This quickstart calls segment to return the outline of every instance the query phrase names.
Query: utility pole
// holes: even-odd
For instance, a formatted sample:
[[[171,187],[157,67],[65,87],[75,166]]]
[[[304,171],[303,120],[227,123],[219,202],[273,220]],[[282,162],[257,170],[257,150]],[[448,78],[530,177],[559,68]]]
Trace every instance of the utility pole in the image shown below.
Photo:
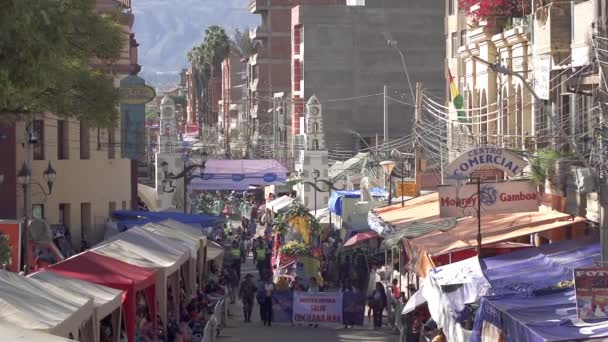
[[[384,85],[383,90],[383,104],[384,130],[384,135],[383,142],[385,155],[388,155],[388,144],[387,146],[388,138],[388,116],[387,95],[387,87],[388,86]]]
[[[420,196],[421,188],[422,161],[421,158],[422,154],[422,150],[421,146],[417,142],[417,140],[414,136],[415,146],[415,195],[416,197]],[[415,128],[419,119],[421,113],[422,105],[422,94],[423,92],[422,87],[422,83],[418,82],[416,84],[416,97],[414,119],[414,123],[413,127]]]
[[[23,202],[24,206],[24,222],[22,227],[23,231],[21,235],[23,240],[22,244],[23,248],[22,253],[23,266],[22,270],[25,274],[29,274],[29,222],[31,215],[31,193],[30,180],[28,179],[23,186],[23,192],[24,198]],[[26,123],[24,146],[24,163],[27,170],[31,170],[30,151],[30,142],[32,126],[33,122],[29,119]]]

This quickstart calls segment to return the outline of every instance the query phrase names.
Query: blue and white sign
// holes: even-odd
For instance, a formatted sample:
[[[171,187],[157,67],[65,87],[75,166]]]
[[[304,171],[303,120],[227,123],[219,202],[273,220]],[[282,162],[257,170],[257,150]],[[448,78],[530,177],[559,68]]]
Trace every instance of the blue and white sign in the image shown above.
[[[477,205],[477,201],[481,201],[481,209],[482,213],[503,213],[526,212],[538,211],[538,207],[540,198],[538,194],[536,186],[531,182],[527,180],[512,181],[493,183],[482,183],[480,189],[480,196],[477,195],[477,184],[467,184],[463,186],[458,190],[457,187],[449,185],[439,186],[438,189],[440,209],[440,217],[457,217],[472,216],[476,214]]]
[[[513,177],[521,173],[528,163],[521,157],[501,147],[491,146],[480,146],[472,149],[464,153],[450,163],[446,169],[447,179],[450,184],[456,184],[457,179],[467,179],[471,173],[477,170],[485,168],[495,168],[504,171],[509,177]]]

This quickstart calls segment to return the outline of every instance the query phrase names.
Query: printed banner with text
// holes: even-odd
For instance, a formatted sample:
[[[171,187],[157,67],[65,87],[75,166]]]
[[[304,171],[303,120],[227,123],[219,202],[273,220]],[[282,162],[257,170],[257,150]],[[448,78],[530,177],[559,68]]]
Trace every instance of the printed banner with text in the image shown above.
[[[338,292],[294,292],[293,311],[293,323],[342,323],[342,293]]]

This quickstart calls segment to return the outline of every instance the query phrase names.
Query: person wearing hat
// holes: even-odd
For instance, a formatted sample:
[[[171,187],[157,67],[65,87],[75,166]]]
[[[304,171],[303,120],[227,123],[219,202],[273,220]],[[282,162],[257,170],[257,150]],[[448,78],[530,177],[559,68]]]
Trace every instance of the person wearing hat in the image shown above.
[[[244,322],[247,323],[251,322],[251,316],[253,308],[254,302],[254,298],[257,291],[257,288],[253,282],[253,277],[251,274],[247,274],[244,281],[242,283],[239,290],[239,297],[243,304]]]

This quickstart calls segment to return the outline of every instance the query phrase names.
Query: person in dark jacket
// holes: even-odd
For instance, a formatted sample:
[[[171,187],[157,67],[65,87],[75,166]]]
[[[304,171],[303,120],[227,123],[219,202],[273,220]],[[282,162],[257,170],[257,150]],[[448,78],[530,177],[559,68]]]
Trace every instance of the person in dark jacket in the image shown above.
[[[252,280],[253,276],[251,274],[247,274],[244,281],[242,283],[239,290],[239,297],[242,301],[243,305],[244,321],[246,323],[251,322],[251,316],[253,308],[254,303],[254,299],[257,289]]]
[[[375,330],[382,328],[382,314],[384,310],[387,306],[387,298],[386,293],[384,287],[381,282],[377,282],[375,289],[368,299],[369,301],[369,305],[372,310],[374,325]]]

